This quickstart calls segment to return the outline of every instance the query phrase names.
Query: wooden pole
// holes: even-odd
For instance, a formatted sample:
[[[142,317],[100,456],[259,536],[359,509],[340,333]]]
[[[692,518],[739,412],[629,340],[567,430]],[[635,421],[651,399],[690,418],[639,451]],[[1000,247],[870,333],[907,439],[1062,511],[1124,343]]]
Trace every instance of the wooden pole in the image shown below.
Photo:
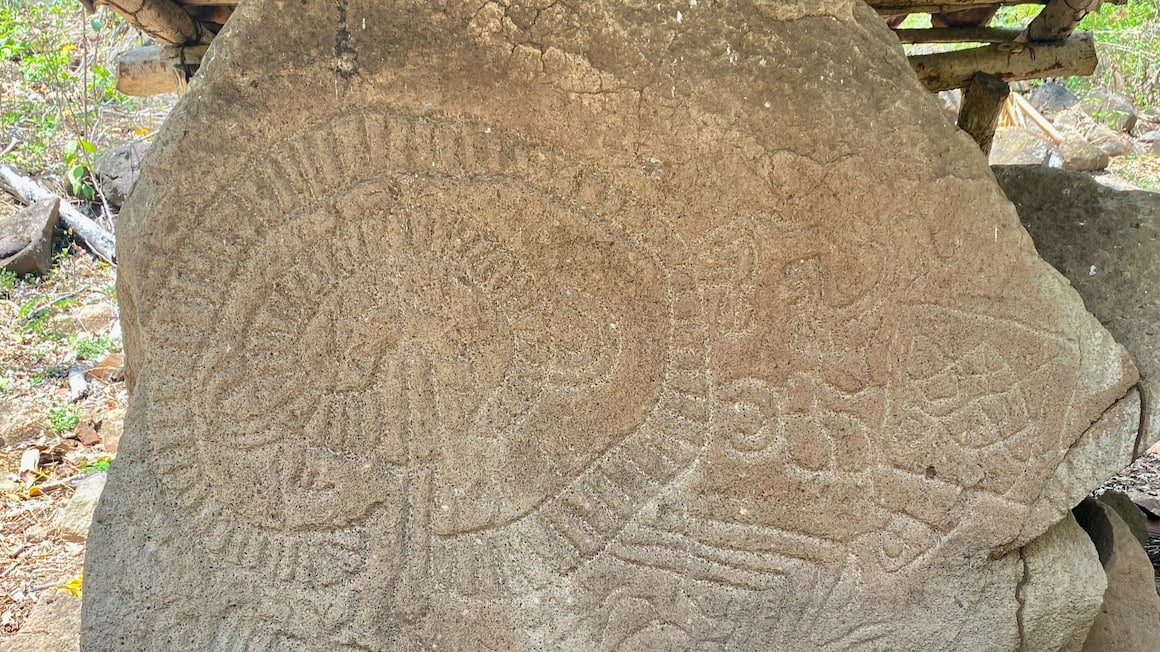
[[[867,0],[867,4],[873,8],[881,15],[900,15],[918,13],[949,13],[962,10],[981,5],[1003,5],[1007,6],[1035,4],[1044,5],[1051,0]],[[1128,0],[1105,0],[1106,4],[1126,5]],[[1084,0],[1072,0],[1073,5]]]
[[[26,176],[8,165],[0,164],[0,185],[24,203],[29,204],[48,198],[60,198],[60,218],[89,249],[99,257],[109,262],[115,262],[115,241],[114,236],[74,208],[67,202],[41,185],[33,179]]]
[[[970,49],[908,57],[923,85],[932,92],[966,87],[977,72],[986,72],[1007,81],[1076,75],[1091,75],[1096,67],[1097,57],[1090,35],[1082,35],[1059,43],[1001,43]]]
[[[143,46],[118,54],[115,59],[116,90],[127,95],[138,97],[147,97],[167,93],[177,92],[181,86],[180,74],[171,61],[167,60],[164,55],[165,50],[164,46]]]
[[[98,0],[97,4],[105,5],[125,17],[127,21],[158,41],[168,45],[192,45],[208,43],[214,35],[188,14],[182,7],[171,0]]]
[[[970,28],[961,27],[953,28],[899,29],[894,30],[900,41],[905,44],[924,43],[954,43],[971,42],[986,43],[1013,42],[1022,34],[1024,30],[986,27]]]
[[[1098,9],[1102,0],[1050,0],[1041,12],[1028,24],[1025,41],[1042,42],[1064,40],[1072,34],[1078,24],[1089,12]]]
[[[1043,4],[1049,0],[918,0],[911,2],[907,0],[868,0],[868,4],[881,15],[900,15],[918,13],[928,13],[933,14],[950,13],[978,6],[993,5],[1008,5]]]
[[[187,47],[142,46],[119,54],[115,59],[116,86],[118,91],[130,96],[145,97],[166,93],[183,92],[187,78],[199,66],[208,46],[200,45]]]
[[[1018,109],[1019,113],[1027,117],[1057,145],[1062,143],[1063,137],[1061,133],[1037,110],[1025,99],[1018,93],[1013,93],[1010,98],[1012,102]]]
[[[991,74],[980,72],[973,76],[963,93],[963,101],[957,121],[957,125],[972,137],[986,156],[990,153],[1000,112],[1010,93],[1010,88],[1007,82]]]

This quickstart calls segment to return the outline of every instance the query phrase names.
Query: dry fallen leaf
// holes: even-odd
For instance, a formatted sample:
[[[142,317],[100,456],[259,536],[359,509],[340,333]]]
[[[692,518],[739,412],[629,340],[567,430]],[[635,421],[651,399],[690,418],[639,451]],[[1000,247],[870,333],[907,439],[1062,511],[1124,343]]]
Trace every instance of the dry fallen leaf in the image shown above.
[[[32,447],[25,450],[22,455],[19,466],[19,475],[26,488],[32,486],[39,476],[39,469],[41,453],[38,448]]]
[[[82,594],[83,572],[82,572],[56,586],[57,590],[62,590],[67,592],[74,597],[80,598]]]

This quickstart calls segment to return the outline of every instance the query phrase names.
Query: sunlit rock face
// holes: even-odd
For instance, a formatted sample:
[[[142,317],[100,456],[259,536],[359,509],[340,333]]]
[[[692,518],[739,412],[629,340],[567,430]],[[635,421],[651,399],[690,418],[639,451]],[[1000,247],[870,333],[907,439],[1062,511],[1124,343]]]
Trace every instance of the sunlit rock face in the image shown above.
[[[1101,581],[1077,582],[1064,597],[1039,575],[1065,568],[1099,569],[1094,550],[1067,510],[1128,460],[1101,451],[1135,439],[1139,404],[1134,367],[1059,275],[1041,261],[974,145],[943,119],[880,18],[859,2],[625,2],[549,3],[251,2],[235,14],[155,144],[119,228],[122,306],[132,397],[120,451],[90,537],[84,609],[86,649],[821,650],[882,649],[1009,650],[1087,630],[1105,590]]]

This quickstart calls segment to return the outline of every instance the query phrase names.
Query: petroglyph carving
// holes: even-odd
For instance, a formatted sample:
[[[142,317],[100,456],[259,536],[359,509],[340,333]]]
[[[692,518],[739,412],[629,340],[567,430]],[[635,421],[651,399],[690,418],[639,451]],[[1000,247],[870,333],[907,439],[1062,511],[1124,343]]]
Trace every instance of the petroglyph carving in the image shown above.
[[[820,649],[1015,648],[1022,547],[1058,520],[1055,488],[1040,496],[1071,446],[1134,383],[1131,367],[1064,286],[1035,258],[977,154],[947,133],[919,130],[942,119],[900,81],[901,104],[856,81],[912,74],[877,18],[859,3],[841,5],[845,23],[810,14],[754,30],[739,7],[685,8],[685,29],[655,34],[654,20],[616,3],[533,10],[520,6],[391,7],[390,20],[354,0],[344,4],[345,49],[359,69],[337,76],[331,64],[308,64],[301,89],[284,73],[257,78],[212,61],[265,60],[244,37],[219,50],[161,138],[123,222],[121,291],[134,394],[121,455],[93,531],[86,619],[92,646],[279,649]],[[235,35],[278,27],[305,52],[334,48],[291,22],[335,17],[318,6],[254,1],[232,19]],[[260,119],[238,132],[205,134],[208,116],[231,115],[250,106]],[[182,160],[180,152],[219,148],[218,138],[246,154],[245,160]],[[782,50],[831,75],[805,85],[801,70],[767,64]],[[811,146],[831,118],[858,139]],[[913,174],[908,148],[939,163]],[[858,35],[857,56],[833,44]]]

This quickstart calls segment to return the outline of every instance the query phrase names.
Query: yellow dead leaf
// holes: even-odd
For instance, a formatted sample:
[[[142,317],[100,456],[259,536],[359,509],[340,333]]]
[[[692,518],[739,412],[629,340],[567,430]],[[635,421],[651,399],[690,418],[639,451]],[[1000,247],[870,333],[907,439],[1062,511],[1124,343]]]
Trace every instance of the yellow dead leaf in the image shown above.
[[[83,579],[83,572],[76,576],[57,585],[56,588],[59,590],[65,591],[74,597],[81,598]]]
[[[140,127],[135,129],[133,133],[138,136],[144,136],[148,135],[153,131],[149,128],[145,127]]]

